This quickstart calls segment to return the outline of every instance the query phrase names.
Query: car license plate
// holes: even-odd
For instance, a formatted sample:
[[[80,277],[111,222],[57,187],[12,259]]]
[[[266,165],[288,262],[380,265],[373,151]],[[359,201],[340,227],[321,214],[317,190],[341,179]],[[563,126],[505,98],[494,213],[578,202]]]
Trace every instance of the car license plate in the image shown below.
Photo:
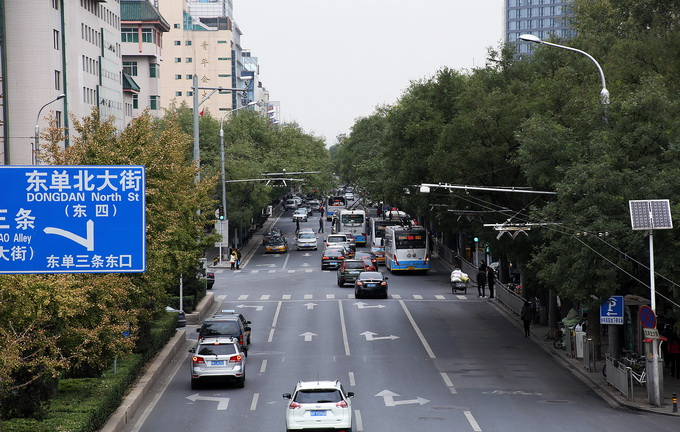
[[[351,271],[348,273],[353,274],[358,274],[361,272],[357,270],[358,271]]]
[[[325,410],[313,410],[315,411],[311,411],[311,416],[326,416],[327,414]]]
[[[368,286],[366,287],[373,288],[377,287],[377,284],[374,283],[370,283],[366,285]]]
[[[224,360],[219,360],[221,361],[212,361],[210,362],[211,366],[224,366],[225,363]]]
[[[415,267],[413,266],[408,266],[407,270],[415,270]]]

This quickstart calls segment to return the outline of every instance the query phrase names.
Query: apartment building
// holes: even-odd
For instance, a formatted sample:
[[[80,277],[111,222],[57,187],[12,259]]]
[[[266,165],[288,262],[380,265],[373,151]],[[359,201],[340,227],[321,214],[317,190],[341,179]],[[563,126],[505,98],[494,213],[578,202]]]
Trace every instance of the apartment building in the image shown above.
[[[101,118],[113,116],[119,129],[123,126],[122,62],[120,40],[120,0],[2,0],[0,4],[0,34],[1,92],[0,99],[2,103],[0,137],[2,141],[2,164],[35,164],[36,133],[48,126],[51,119],[59,126],[66,128],[68,135],[72,135],[70,115],[79,119],[90,114],[93,107],[99,107]],[[68,145],[68,137],[62,145]]]
[[[163,116],[160,104],[161,84],[161,66],[163,46],[163,34],[170,30],[169,24],[162,16],[156,7],[147,0],[121,0],[121,37],[124,103],[124,124],[126,125],[134,118],[138,116],[147,108],[153,116]]]
[[[570,6],[572,0],[505,0],[504,34],[506,42],[517,44],[518,52],[522,54],[528,54],[537,46],[529,42],[520,41],[518,37],[522,34],[532,34],[542,39],[547,39],[553,36],[565,39],[572,37],[574,33],[569,24]]]

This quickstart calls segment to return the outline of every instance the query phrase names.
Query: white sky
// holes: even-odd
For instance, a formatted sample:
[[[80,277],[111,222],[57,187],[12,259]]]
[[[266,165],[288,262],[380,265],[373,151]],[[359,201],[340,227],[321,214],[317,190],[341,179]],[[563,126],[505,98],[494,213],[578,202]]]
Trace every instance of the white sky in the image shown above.
[[[349,134],[355,119],[371,115],[377,106],[395,103],[412,81],[431,77],[444,66],[460,71],[484,66],[488,47],[497,48],[502,39],[503,0],[234,0],[234,18],[242,33],[241,45],[259,59],[260,80],[269,91],[271,100],[281,102],[281,121],[297,122],[305,132],[326,138],[327,146],[335,144],[337,134]]]

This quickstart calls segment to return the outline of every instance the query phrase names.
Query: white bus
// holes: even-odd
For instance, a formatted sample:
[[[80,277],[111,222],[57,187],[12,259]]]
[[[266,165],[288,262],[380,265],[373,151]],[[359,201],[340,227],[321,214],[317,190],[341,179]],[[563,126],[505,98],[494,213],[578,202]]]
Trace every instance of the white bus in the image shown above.
[[[354,236],[357,246],[364,246],[367,241],[367,220],[365,210],[360,210],[342,209],[335,223],[337,232],[352,233]]]
[[[391,272],[400,271],[416,271],[427,272],[430,268],[429,243],[428,234],[425,228],[421,226],[406,224],[408,225],[395,225],[385,227],[385,236],[384,240],[385,252],[385,262],[387,267]]]
[[[346,208],[347,203],[344,196],[331,196],[327,199],[326,206],[326,220],[331,221],[336,211],[342,210],[342,209]]]

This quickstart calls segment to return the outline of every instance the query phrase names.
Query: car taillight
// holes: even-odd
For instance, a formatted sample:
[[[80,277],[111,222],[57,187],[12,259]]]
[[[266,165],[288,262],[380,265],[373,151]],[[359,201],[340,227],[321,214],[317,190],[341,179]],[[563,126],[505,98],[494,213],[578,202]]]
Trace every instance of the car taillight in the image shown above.
[[[192,359],[193,364],[205,364],[205,360],[202,357],[194,356]]]
[[[229,360],[230,363],[237,363],[242,361],[242,356],[240,355],[233,355],[235,356],[231,356]]]
[[[239,344],[242,345],[244,344],[243,335],[240,335],[239,338]]]
[[[428,253],[425,258],[425,263],[428,263],[430,259],[430,257]]]
[[[340,256],[339,259],[343,259],[344,261],[345,257],[344,256]]]
[[[349,407],[348,406],[347,402],[343,400],[337,403],[336,402],[336,407],[345,408]]]
[[[330,258],[325,256],[324,256],[323,255],[322,260],[327,260]]]
[[[289,405],[289,409],[301,408],[301,404],[300,404],[296,402],[292,401]]]

